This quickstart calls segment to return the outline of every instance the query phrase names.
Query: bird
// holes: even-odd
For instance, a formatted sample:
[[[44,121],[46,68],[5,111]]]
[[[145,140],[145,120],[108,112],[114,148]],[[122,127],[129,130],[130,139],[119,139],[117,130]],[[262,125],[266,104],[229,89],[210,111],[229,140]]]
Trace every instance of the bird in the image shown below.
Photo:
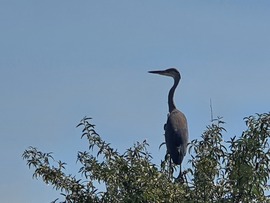
[[[174,94],[177,87],[181,78],[180,72],[175,68],[168,68],[170,69],[162,70],[148,71],[149,73],[162,75],[171,77],[174,79],[174,83],[169,91],[168,98],[168,103],[169,111],[166,124],[164,125],[165,135],[165,141],[167,149],[167,152],[170,156],[170,166],[171,164],[171,158],[175,165],[180,165],[180,171],[177,179],[180,179],[182,176],[182,162],[187,151],[188,137],[189,139],[188,130],[188,126],[186,116],[181,111],[176,108],[174,101]]]

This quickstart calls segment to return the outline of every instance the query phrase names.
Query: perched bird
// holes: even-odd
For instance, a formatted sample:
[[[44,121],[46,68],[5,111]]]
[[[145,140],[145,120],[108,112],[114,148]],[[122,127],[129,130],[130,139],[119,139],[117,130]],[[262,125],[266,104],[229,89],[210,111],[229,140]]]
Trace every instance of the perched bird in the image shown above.
[[[186,155],[188,139],[188,129],[187,120],[184,114],[176,108],[175,104],[173,99],[175,90],[181,78],[181,76],[178,70],[174,68],[170,68],[166,70],[150,71],[149,72],[149,73],[158,74],[171,77],[174,79],[174,83],[169,92],[168,97],[169,114],[168,115],[167,122],[164,126],[165,134],[165,139],[167,150],[167,152],[175,165],[180,165],[180,170],[178,178],[182,176],[181,166],[184,156]]]

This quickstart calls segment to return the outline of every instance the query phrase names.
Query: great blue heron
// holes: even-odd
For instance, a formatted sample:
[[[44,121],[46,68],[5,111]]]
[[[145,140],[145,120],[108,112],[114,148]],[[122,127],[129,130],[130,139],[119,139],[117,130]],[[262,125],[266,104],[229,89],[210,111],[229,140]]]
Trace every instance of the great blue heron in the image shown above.
[[[167,122],[164,126],[165,134],[165,139],[167,150],[167,152],[175,165],[180,165],[180,170],[178,178],[181,178],[182,175],[181,166],[184,156],[186,155],[188,139],[188,129],[187,120],[184,114],[176,108],[175,104],[173,99],[175,90],[181,78],[181,76],[178,70],[174,68],[170,68],[166,70],[150,71],[148,72],[151,73],[163,75],[173,77],[174,81],[174,83],[169,92],[168,97],[169,114],[168,115]]]

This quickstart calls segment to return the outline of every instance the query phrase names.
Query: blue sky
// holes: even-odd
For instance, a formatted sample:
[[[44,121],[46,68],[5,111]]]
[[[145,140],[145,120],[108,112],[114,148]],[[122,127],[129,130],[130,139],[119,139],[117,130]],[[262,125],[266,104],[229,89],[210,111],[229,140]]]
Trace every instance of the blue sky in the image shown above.
[[[185,113],[189,123],[190,139],[199,138],[204,130],[206,125],[210,124],[210,98],[212,99],[214,116],[223,116],[226,130],[225,139],[240,134],[245,129],[243,117],[256,113],[268,112],[270,100],[269,88],[270,64],[270,2],[265,0],[259,1],[244,0],[166,1],[85,1],[38,1],[0,0],[0,91],[1,95],[0,106],[0,158],[1,166],[0,201],[10,203],[49,202],[59,197],[58,193],[41,181],[32,179],[32,173],[20,156],[28,146],[35,146],[45,152],[54,152],[54,157],[68,163],[67,173],[76,173],[79,167],[75,162],[77,151],[87,149],[86,140],[80,140],[80,130],[75,127],[85,115],[92,117],[97,130],[102,137],[122,152],[135,142],[147,139],[150,145],[149,151],[154,155],[154,162],[158,164],[164,156],[165,149],[157,149],[163,140],[163,125],[166,120],[167,110],[167,93],[173,82],[170,78],[148,74],[147,70],[165,69],[169,67],[176,67],[181,71],[182,79],[175,95],[176,106]]]

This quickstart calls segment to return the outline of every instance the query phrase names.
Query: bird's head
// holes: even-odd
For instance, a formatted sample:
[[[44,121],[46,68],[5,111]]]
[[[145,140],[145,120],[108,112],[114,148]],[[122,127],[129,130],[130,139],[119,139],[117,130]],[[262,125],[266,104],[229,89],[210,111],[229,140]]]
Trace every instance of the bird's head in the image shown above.
[[[173,77],[175,79],[180,79],[181,77],[181,76],[178,70],[174,68],[168,68],[170,69],[163,70],[151,71],[147,71],[150,73],[163,75]]]

